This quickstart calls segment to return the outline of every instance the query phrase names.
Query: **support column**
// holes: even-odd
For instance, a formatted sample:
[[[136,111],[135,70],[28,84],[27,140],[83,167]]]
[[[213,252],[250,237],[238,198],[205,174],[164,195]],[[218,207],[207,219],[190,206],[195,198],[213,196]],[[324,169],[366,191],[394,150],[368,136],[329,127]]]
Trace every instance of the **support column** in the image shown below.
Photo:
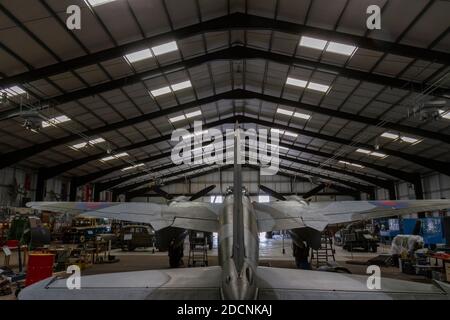
[[[421,200],[424,199],[424,193],[422,185],[422,182],[420,174],[417,174],[415,180],[414,185],[413,183],[416,198],[417,200]]]
[[[389,200],[396,200],[397,198],[395,186],[395,184],[392,180],[392,182],[390,182],[390,185],[388,189],[389,196]]]
[[[43,201],[45,196],[45,183],[46,181],[44,173],[42,169],[40,169],[38,173],[36,191],[35,200],[38,201]]]
[[[77,177],[73,177],[75,178],[72,178],[70,184],[69,201],[73,202],[76,201],[77,192],[78,184]]]
[[[97,183],[95,183],[94,186],[93,194],[93,198],[94,202],[98,202],[100,201],[100,197],[101,189],[99,184]]]
[[[118,201],[119,193],[118,195],[117,191],[113,190],[112,193],[112,202],[116,202]]]

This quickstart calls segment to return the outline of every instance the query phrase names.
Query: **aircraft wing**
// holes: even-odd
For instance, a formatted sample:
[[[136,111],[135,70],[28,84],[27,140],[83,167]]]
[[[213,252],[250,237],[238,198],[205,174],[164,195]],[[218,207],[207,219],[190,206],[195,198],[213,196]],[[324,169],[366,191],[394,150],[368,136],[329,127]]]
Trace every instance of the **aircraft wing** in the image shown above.
[[[34,284],[22,290],[19,295],[19,300],[168,300],[220,300],[221,274],[221,267],[215,267],[180,269],[154,270],[121,273],[101,274],[81,277],[81,290],[69,290],[66,285],[67,279],[52,277]]]
[[[253,206],[257,216],[259,231],[262,232],[280,230],[285,230],[304,227],[310,227],[315,229],[321,231],[329,224],[341,223],[392,216],[409,214],[421,212],[441,210],[450,208],[450,200],[401,200],[397,201],[387,200],[379,201],[350,201],[318,202],[307,204],[306,202],[290,201],[282,201],[270,203],[254,203]]]
[[[325,300],[329,299],[338,300],[374,300],[409,299],[407,300],[424,299],[450,299],[450,285],[441,282],[437,282],[433,284],[427,284],[386,278],[381,275],[381,289],[368,289],[367,284],[368,276],[354,275],[339,273],[292,269],[260,267],[257,269],[258,275],[258,299],[265,300]]]
[[[111,202],[113,203],[102,202],[96,203],[92,202],[30,202],[26,206],[36,209],[54,212],[78,214],[85,216],[151,224],[156,231],[169,226],[208,232],[217,232],[219,225],[218,218],[221,208],[221,204],[214,204],[199,202],[175,202],[169,205],[163,205],[154,203],[134,202],[127,203],[119,202]]]

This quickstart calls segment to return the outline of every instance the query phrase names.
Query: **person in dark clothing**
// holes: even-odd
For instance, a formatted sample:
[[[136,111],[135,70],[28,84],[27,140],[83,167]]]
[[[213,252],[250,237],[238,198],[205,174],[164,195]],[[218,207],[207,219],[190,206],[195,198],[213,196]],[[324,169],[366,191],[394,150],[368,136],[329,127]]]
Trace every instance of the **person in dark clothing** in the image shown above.
[[[169,263],[171,268],[177,268],[181,265],[183,264],[182,259],[184,255],[184,242],[178,243],[176,243],[175,239],[172,239],[169,244],[168,252],[169,258]]]
[[[311,270],[311,266],[308,260],[309,256],[309,246],[307,245],[302,241],[297,246],[294,242],[292,243],[293,247],[293,254],[295,258],[297,268],[307,270]]]

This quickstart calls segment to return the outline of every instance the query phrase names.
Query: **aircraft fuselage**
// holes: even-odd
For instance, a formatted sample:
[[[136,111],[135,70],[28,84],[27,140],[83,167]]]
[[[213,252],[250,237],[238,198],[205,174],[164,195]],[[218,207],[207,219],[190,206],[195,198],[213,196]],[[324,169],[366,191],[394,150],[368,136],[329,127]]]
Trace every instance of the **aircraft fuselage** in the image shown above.
[[[219,232],[219,263],[222,268],[222,294],[224,299],[231,300],[242,300],[255,299],[257,294],[256,279],[256,270],[258,265],[259,249],[259,241],[256,217],[249,197],[245,195],[242,196],[242,204],[240,217],[242,221],[233,221],[239,217],[235,212],[234,195],[230,194],[225,197],[224,202],[224,208],[219,220],[220,225]],[[236,241],[243,245],[243,254],[238,254]],[[236,223],[241,224],[242,228],[237,231],[240,234],[235,234],[236,230],[233,225]]]

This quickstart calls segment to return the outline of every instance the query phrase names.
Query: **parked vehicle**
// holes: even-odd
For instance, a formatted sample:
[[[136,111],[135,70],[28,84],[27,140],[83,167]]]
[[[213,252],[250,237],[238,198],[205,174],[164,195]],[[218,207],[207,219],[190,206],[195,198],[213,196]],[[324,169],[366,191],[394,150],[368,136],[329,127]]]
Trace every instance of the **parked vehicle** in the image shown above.
[[[72,221],[72,226],[64,231],[63,236],[63,243],[85,243],[86,241],[93,240],[97,235],[101,234],[110,233],[110,227],[104,223],[104,219],[98,219],[83,217],[77,217]]]
[[[340,230],[336,232],[334,236],[335,244],[342,246],[345,250],[349,251],[353,251],[355,249],[361,249],[365,251],[377,252],[378,244],[379,240],[372,235],[370,231],[366,229],[354,228],[351,226]]]
[[[122,228],[120,235],[120,241],[122,250],[134,251],[136,248],[141,247],[147,248],[148,247],[155,247],[155,234],[154,230],[147,226],[139,225],[127,225]]]

